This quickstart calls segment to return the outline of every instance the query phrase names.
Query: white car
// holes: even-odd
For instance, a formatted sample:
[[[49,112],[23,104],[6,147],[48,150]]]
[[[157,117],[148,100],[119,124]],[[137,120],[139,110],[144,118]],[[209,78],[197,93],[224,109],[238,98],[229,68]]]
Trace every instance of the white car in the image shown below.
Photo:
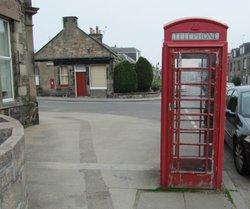
[[[234,83],[230,82],[227,82],[226,87],[227,85],[227,89],[231,88],[235,86]]]

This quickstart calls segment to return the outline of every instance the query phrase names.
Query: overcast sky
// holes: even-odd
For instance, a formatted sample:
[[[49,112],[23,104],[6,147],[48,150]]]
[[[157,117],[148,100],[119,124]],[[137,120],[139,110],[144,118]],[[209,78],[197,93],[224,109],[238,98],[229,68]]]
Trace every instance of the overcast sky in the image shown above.
[[[159,62],[161,66],[161,51],[163,39],[163,25],[178,18],[189,17],[199,17],[210,18],[225,23],[229,26],[228,35],[228,45],[229,49],[238,47],[244,42],[250,42],[250,0],[244,0],[231,1],[227,0],[171,0],[85,0],[32,0],[34,7],[41,8],[33,18],[34,26],[34,44],[36,52],[58,33],[63,29],[62,17],[67,16],[74,16],[78,17],[78,27],[89,34],[89,28],[98,26],[104,35],[103,42],[109,46],[126,47],[135,47],[141,51],[141,55],[145,57],[154,65]]]

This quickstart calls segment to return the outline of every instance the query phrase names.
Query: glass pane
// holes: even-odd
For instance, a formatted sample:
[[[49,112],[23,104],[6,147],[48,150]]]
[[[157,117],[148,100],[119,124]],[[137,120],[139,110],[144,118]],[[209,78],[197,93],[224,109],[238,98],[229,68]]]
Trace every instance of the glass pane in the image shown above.
[[[8,23],[0,19],[0,56],[4,56],[8,57],[10,56],[9,51],[9,41],[8,36],[9,38],[8,29]]]
[[[83,72],[86,72],[86,66],[84,65],[78,65],[76,66],[75,67],[76,71],[81,72],[79,71]]]
[[[206,80],[207,78],[207,70],[187,70],[189,71],[182,70],[182,74],[181,79],[182,82],[201,82]]]
[[[68,76],[61,76],[61,85],[67,85],[68,83]]]
[[[39,75],[35,75],[35,81],[36,85],[40,85]]]
[[[194,54],[182,53],[184,54],[179,53],[176,57],[175,62],[175,67],[182,68],[204,68],[208,67],[208,62],[209,58],[207,54]]]
[[[66,67],[61,67],[61,72],[59,73],[63,76],[64,75],[68,75],[68,68]]]
[[[190,144],[194,144],[205,143],[206,139],[206,133],[205,131],[201,131],[193,130],[195,131],[190,132],[192,131],[188,131],[186,132],[180,133],[180,141],[181,143]],[[196,155],[196,154],[197,153],[193,154]]]
[[[2,95],[3,99],[6,99],[13,98],[12,87],[12,76],[10,64],[10,61],[6,60],[1,60],[0,58],[0,71],[1,83],[1,87]]]
[[[216,54],[211,54],[211,65],[212,67],[216,67],[216,62],[217,58],[216,60]]]
[[[60,84],[63,85],[68,85],[68,67],[66,66],[62,66],[60,69]]]
[[[183,132],[179,135],[175,133],[174,136],[174,143],[175,149],[173,154],[176,156],[185,157],[187,156],[192,157],[212,157],[212,153],[207,151],[212,149],[212,132],[202,131],[196,131],[190,132],[186,131],[188,132]],[[178,142],[184,145],[179,145],[179,150],[177,153],[178,143]]]
[[[180,146],[180,157],[197,157],[204,156],[204,151],[205,149],[204,148],[206,147],[202,146]]]
[[[242,102],[241,109],[242,115],[249,117],[250,117],[250,110],[249,106],[250,102],[250,92],[245,92],[243,93],[242,94]]]

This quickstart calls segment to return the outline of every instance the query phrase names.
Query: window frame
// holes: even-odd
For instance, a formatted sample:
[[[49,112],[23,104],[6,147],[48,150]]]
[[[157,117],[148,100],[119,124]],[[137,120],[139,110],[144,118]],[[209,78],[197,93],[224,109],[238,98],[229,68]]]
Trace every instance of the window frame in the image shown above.
[[[59,83],[60,81],[59,86],[60,86],[63,87],[61,86],[65,87],[69,86],[69,77],[68,66],[60,66],[59,71]],[[63,81],[62,77],[67,77],[67,83],[62,83],[62,79]],[[65,73],[66,74],[62,74],[62,70],[65,69],[67,70],[67,74]]]
[[[90,89],[93,90],[107,90],[108,81],[107,80],[107,66],[101,65],[91,65],[90,68],[89,72],[90,76]],[[96,86],[92,84],[94,83],[92,79],[93,79],[93,74],[92,70],[96,68],[94,67],[101,67],[102,70],[104,70],[105,78],[105,86]]]
[[[12,57],[11,44],[10,25],[9,21],[6,20],[0,17],[0,21],[1,20],[6,23],[7,23],[7,34],[8,42],[9,56],[1,56],[0,54],[0,60],[7,61],[9,62],[9,66],[10,66],[9,70],[10,70],[11,90],[11,97],[7,98],[3,98],[3,96],[1,96],[2,102],[2,103],[13,102],[15,97],[14,95],[14,91],[13,74],[13,66],[12,61],[13,63]],[[0,87],[0,91],[3,92],[2,89],[2,84]],[[1,74],[0,76],[1,78]]]

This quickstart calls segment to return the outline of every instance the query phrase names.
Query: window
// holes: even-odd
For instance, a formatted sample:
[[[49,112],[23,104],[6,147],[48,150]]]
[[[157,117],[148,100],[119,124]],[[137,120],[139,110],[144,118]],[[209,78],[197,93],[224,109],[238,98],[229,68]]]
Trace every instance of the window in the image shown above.
[[[248,92],[244,92],[242,93],[241,104],[241,111],[242,115],[247,116],[245,117],[250,117],[250,110],[249,106],[250,100],[250,91],[246,91]]]
[[[245,57],[243,60],[243,69],[247,69],[247,59]]]
[[[243,46],[241,47],[240,48],[240,55],[243,55],[245,52],[245,47]]]
[[[230,65],[229,69],[231,69],[228,71],[232,72],[233,70],[233,64],[231,62]]]
[[[39,75],[35,75],[35,82],[36,86],[39,86],[40,84]]]
[[[227,108],[228,109],[233,113],[235,113],[237,111],[238,99],[238,93],[235,91],[234,91],[228,103]]]
[[[61,66],[60,71],[60,85],[68,85],[68,67],[66,66]]]
[[[233,89],[229,90],[228,89],[226,96],[226,103],[228,106],[229,100],[233,91]]]
[[[93,89],[107,89],[107,85],[106,70],[106,66],[92,65],[90,69],[91,69],[90,74],[90,78],[91,84],[90,88]]]
[[[234,50],[233,52],[233,56],[235,59],[236,55],[236,50]]]
[[[40,84],[40,78],[39,73],[39,69],[37,65],[35,65],[35,82],[36,86],[39,86]]]
[[[75,71],[78,72],[86,72],[86,66],[84,65],[78,65],[76,66],[75,67]]]
[[[6,20],[0,19],[0,90],[2,93],[3,102],[12,101],[13,101],[14,96],[13,91],[13,82],[12,63],[10,47],[10,39],[9,28],[9,24]]]
[[[240,71],[240,61],[241,60],[237,61],[237,70]]]

